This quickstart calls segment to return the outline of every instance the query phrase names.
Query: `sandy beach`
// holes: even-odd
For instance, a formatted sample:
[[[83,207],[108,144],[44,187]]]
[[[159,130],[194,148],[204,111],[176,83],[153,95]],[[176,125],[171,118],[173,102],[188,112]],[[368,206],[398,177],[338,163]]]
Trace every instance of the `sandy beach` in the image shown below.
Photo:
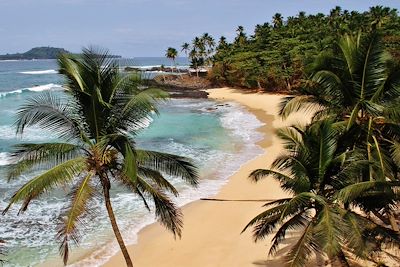
[[[241,234],[242,229],[253,217],[263,210],[263,202],[235,201],[210,201],[198,200],[183,207],[184,223],[182,238],[177,240],[157,222],[140,231],[137,244],[128,247],[135,266],[189,266],[193,267],[202,266],[282,266],[282,261],[277,257],[272,259],[267,256],[271,237],[258,243],[254,243],[250,231]],[[272,200],[287,196],[280,188],[278,183],[271,179],[266,179],[256,184],[251,182],[247,178],[250,172],[259,168],[267,168],[275,158],[282,150],[282,146],[278,138],[273,135],[275,129],[296,121],[307,122],[307,116],[296,116],[284,122],[277,116],[279,103],[283,95],[278,95],[254,93],[244,93],[238,90],[226,88],[208,90],[209,97],[218,101],[235,101],[243,105],[256,115],[258,119],[266,124],[258,130],[264,133],[264,140],[257,143],[264,149],[264,153],[241,166],[240,170],[230,177],[228,182],[215,197],[219,199],[250,200]],[[126,265],[120,252],[109,260],[104,266],[111,267]]]

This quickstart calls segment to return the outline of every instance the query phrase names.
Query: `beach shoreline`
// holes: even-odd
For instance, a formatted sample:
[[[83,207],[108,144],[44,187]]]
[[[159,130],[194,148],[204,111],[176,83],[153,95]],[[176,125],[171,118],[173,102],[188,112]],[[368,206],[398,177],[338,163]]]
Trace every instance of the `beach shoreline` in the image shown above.
[[[263,201],[210,201],[198,200],[185,205],[182,209],[184,216],[184,226],[181,239],[176,239],[157,222],[149,225],[139,231],[137,244],[130,245],[128,249],[136,266],[253,266],[257,265],[268,266],[279,266],[284,263],[279,258],[269,259],[267,255],[270,237],[254,244],[251,234],[251,230],[241,233],[246,224],[255,216],[262,211]],[[275,129],[296,122],[308,122],[306,116],[298,116],[284,122],[278,117],[278,105],[283,95],[252,93],[245,93],[238,90],[228,88],[208,89],[210,99],[222,102],[233,101],[244,106],[266,125],[257,129],[264,134],[264,138],[256,143],[265,151],[260,155],[242,165],[239,170],[230,177],[228,181],[213,198],[222,199],[249,200],[265,200],[282,198],[287,196],[276,181],[267,179],[256,184],[249,181],[247,177],[250,172],[258,168],[267,168],[282,149],[279,139],[273,134]],[[125,266],[125,262],[120,251],[106,262],[103,266]]]

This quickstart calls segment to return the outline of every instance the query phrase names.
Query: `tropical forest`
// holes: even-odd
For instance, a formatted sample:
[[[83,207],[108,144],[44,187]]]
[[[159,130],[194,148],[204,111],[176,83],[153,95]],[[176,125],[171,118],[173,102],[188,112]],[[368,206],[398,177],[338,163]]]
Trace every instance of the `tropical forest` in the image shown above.
[[[194,68],[198,68],[202,66],[213,66],[208,77],[215,85],[222,85],[246,88],[263,88],[269,91],[289,91],[296,88],[301,88],[302,80],[312,74],[312,64],[321,53],[334,55],[338,53],[337,40],[344,35],[366,34],[370,32],[379,31],[382,36],[382,42],[387,52],[391,54],[396,60],[400,60],[400,18],[396,9],[379,6],[371,7],[368,11],[362,12],[343,10],[338,6],[331,10],[329,14],[308,14],[299,11],[298,15],[285,18],[279,13],[275,14],[270,22],[256,25],[253,33],[248,33],[241,25],[236,28],[236,36],[232,42],[228,42],[226,37],[222,36],[217,41],[207,33],[193,39],[191,43],[184,43],[181,48],[182,54],[189,57]]]

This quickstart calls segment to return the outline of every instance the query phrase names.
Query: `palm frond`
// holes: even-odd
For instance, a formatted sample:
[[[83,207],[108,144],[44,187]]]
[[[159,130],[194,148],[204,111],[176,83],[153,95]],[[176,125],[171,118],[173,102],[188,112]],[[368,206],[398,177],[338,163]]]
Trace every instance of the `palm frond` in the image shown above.
[[[132,181],[136,181],[137,179],[137,172],[138,168],[137,163],[137,154],[135,150],[128,144],[125,144],[124,158],[123,161],[123,171],[125,175],[129,177]]]
[[[191,185],[195,187],[198,183],[199,176],[197,168],[190,160],[184,157],[179,156],[171,154],[154,151],[144,150],[136,150],[137,154],[138,161],[138,165],[156,170],[162,172],[167,173],[165,174],[175,176],[181,178]]]
[[[127,93],[117,93],[113,100],[113,106],[110,112],[110,118],[106,127],[113,127],[124,131],[128,131],[134,134],[138,131],[145,128],[151,117],[152,113],[158,114],[158,110],[156,104],[168,96],[162,90],[151,88],[146,89],[130,90],[133,92]]]
[[[138,169],[138,174],[142,177],[152,181],[153,182],[159,187],[168,191],[174,195],[174,196],[178,196],[178,192],[176,188],[166,179],[163,176],[160,172],[148,168],[140,167]]]
[[[287,264],[291,267],[301,267],[306,266],[306,263],[313,253],[319,252],[318,246],[315,242],[313,237],[314,229],[314,224],[311,220],[305,227],[303,232],[298,240],[289,251],[286,257]]]
[[[242,233],[250,227],[254,226],[253,233],[254,240],[257,241],[272,233],[277,226],[280,222],[281,214],[284,209],[286,205],[284,204],[280,204],[265,211],[261,213],[252,219],[245,227],[242,231]]]
[[[84,93],[86,86],[85,81],[82,77],[82,73],[81,73],[79,64],[76,56],[67,54],[63,54],[58,58],[59,72],[60,74],[64,75],[67,79],[67,90],[74,91],[79,90]]]
[[[362,197],[365,193],[369,191],[380,187],[388,189],[392,189],[400,186],[400,182],[398,181],[364,181],[366,182],[361,182],[349,185],[350,186],[345,187],[338,192],[337,198],[344,203],[348,203],[351,202],[356,199]],[[380,190],[384,195],[385,193],[385,191],[381,190]],[[386,193],[390,193],[391,191],[387,192]]]
[[[32,144],[28,143],[26,144],[19,144],[15,146],[11,156],[13,160],[12,161],[17,163],[11,165],[9,169],[8,176],[8,180],[12,179],[17,177],[23,173],[30,170],[36,166],[51,168],[67,160],[74,158],[79,155],[80,146],[67,143],[50,143]]]
[[[182,219],[182,214],[180,210],[170,199],[165,193],[155,187],[155,186],[148,183],[145,180],[138,176],[137,185],[145,194],[149,194],[152,198],[155,205],[155,210],[156,216],[162,224],[176,236],[181,237],[181,233],[183,224]]]
[[[391,148],[392,154],[392,156],[394,160],[398,165],[399,167],[400,165],[400,143],[398,142],[394,142]]]
[[[264,178],[265,178],[268,176],[272,176],[278,180],[279,181],[283,183],[290,181],[292,178],[279,172],[273,170],[265,169],[259,169],[252,171],[249,176],[249,177],[253,182],[257,182]]]
[[[12,196],[9,204],[3,212],[3,214],[7,212],[13,203],[24,200],[24,203],[19,212],[25,211],[29,203],[32,199],[36,198],[42,194],[58,186],[66,184],[70,182],[80,174],[84,169],[86,165],[85,158],[79,157],[65,162],[58,165],[40,175],[33,178],[25,184]]]
[[[386,64],[387,58],[384,52],[382,43],[379,41],[380,37],[378,33],[373,33],[365,38],[360,50],[363,56],[359,58],[361,82],[360,87],[360,99],[371,99],[380,90],[375,90],[382,86],[384,82],[387,77],[386,68]]]
[[[356,60],[358,55],[359,42],[358,35],[357,37],[349,35],[345,35],[340,39],[338,44],[345,60],[346,65],[346,69],[351,76],[353,76],[357,70]]]
[[[80,236],[78,228],[80,224],[83,224],[82,219],[86,212],[88,214],[88,203],[91,198],[95,195],[95,189],[90,183],[93,173],[88,173],[75,187],[70,194],[71,198],[72,197],[70,206],[63,215],[62,223],[59,227],[57,238],[61,242],[59,249],[60,253],[63,258],[64,265],[66,265],[68,260],[69,254],[69,242],[72,241],[76,244],[78,244],[80,240]]]
[[[340,77],[332,71],[328,70],[320,70],[313,75],[311,79],[314,83],[318,84],[320,88],[323,92],[321,97],[324,97],[325,102],[325,106],[328,106],[328,104],[335,106],[337,106],[343,98],[343,85]]]
[[[148,195],[146,195],[146,192],[142,192],[141,186],[140,188],[136,179],[132,179],[124,174],[125,173],[118,173],[118,174],[113,172],[112,175],[113,173],[114,178],[121,182],[126,188],[130,190],[134,193],[138,195],[142,201],[148,211],[151,211],[150,206],[148,203],[148,198],[147,200]]]
[[[301,210],[303,210],[310,206],[309,203],[314,201],[318,202],[323,205],[325,204],[325,200],[320,196],[310,192],[303,192],[294,196],[291,200],[286,203],[285,202],[285,207],[282,212],[281,215],[281,220],[284,220],[287,216],[291,216],[295,214]]]
[[[78,119],[79,121],[79,115],[72,109],[67,104],[63,104],[60,99],[56,98],[50,92],[46,92],[31,98],[17,110],[17,119],[15,124],[17,129],[17,134],[22,134],[27,126],[38,126],[53,133],[56,133],[60,138],[75,139],[79,139],[81,134],[83,133],[79,126]]]
[[[292,113],[299,112],[312,113],[322,108],[322,104],[315,96],[311,95],[300,95],[302,96],[286,97],[284,98],[279,105],[280,106],[279,115],[284,119],[288,118]]]
[[[280,226],[278,230],[274,236],[272,240],[272,244],[269,251],[269,255],[275,255],[281,243],[285,238],[288,230],[294,230],[299,228],[300,227],[305,227],[308,221],[309,223],[310,219],[310,218],[301,211],[288,220]]]
[[[336,256],[341,250],[341,240],[342,236],[341,234],[341,230],[345,225],[342,219],[336,209],[328,205],[324,205],[318,215],[318,221],[315,227],[315,237],[316,241],[322,249],[325,252],[331,257]]]
[[[363,218],[359,215],[358,215],[353,212],[346,210],[342,217],[346,223],[344,228],[342,229],[344,233],[343,237],[347,240],[346,245],[357,257],[366,258],[369,253],[367,244],[364,236],[365,226],[368,222]]]
[[[323,181],[327,168],[329,167],[335,155],[337,147],[337,139],[338,135],[336,131],[332,127],[331,122],[327,121],[322,121],[318,128],[319,142],[319,161],[318,165],[319,181]]]
[[[301,126],[289,126],[291,127],[286,127],[280,128],[276,131],[276,135],[284,142],[284,146],[286,150],[292,151],[299,147],[303,145],[303,141],[304,129],[303,130]]]

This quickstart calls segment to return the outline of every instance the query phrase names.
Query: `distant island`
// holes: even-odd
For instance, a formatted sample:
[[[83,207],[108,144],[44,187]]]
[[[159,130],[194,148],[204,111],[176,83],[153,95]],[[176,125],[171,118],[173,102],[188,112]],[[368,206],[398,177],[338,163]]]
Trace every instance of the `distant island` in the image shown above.
[[[59,54],[64,53],[70,53],[70,52],[62,48],[48,47],[35,47],[24,53],[8,54],[4,55],[0,55],[0,60],[22,60],[43,59],[55,59],[57,58]]]
[[[0,55],[0,60],[24,60],[43,59],[57,59],[60,54],[67,53],[71,53],[63,48],[47,47],[35,47],[24,53],[20,53],[10,54]],[[114,55],[109,55],[109,57],[114,58],[119,58],[122,56]]]

